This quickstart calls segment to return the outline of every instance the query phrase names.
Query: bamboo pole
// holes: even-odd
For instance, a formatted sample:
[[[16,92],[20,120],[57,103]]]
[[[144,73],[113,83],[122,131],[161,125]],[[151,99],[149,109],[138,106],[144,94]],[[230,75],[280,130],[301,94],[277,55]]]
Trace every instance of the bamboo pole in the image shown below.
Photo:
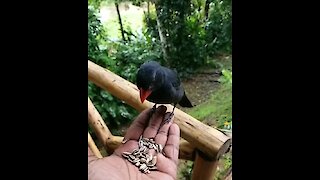
[[[225,176],[224,180],[232,180],[232,167],[230,167],[227,172]]]
[[[224,179],[227,180],[232,180],[232,173],[231,173]]]
[[[218,166],[219,159],[208,160],[208,159],[204,154],[199,151],[196,151],[196,155],[192,172],[192,176],[191,179],[194,180],[212,180],[217,169],[217,164]]]
[[[184,139],[182,138],[180,139],[179,154],[179,159],[190,160],[194,161],[195,159],[195,146],[194,146]]]
[[[177,123],[181,130],[181,136],[186,140],[203,152],[210,158],[219,158],[223,154],[224,154],[230,145],[230,137],[226,136],[221,132],[216,129],[206,125],[189,115],[185,113],[178,108],[176,108],[175,111],[174,122]],[[95,84],[120,99],[124,101],[131,106],[140,112],[147,108],[151,108],[153,105],[153,103],[146,101],[143,104],[140,102],[138,88],[133,84],[110,71],[88,60],[88,79]],[[166,105],[169,111],[173,109],[173,105]]]
[[[91,126],[96,134],[98,139],[103,145],[106,151],[109,153],[112,151],[108,146],[107,141],[109,139],[113,136],[109,130],[101,116],[97,110],[94,106],[89,97],[88,98],[88,122]]]
[[[89,132],[88,133],[88,145],[91,150],[94,154],[96,156],[99,158],[102,158],[103,157],[100,152],[92,138]]]

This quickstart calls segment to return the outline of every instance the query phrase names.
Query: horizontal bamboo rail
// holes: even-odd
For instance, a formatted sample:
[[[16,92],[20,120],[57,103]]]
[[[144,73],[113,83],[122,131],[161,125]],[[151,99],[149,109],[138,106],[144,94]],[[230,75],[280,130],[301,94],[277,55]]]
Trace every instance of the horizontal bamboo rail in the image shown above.
[[[230,138],[221,132],[216,129],[206,125],[189,115],[185,113],[178,108],[176,108],[175,111],[174,122],[180,127],[181,131],[181,136],[191,144],[195,147],[201,151],[206,154],[209,159],[219,159],[221,155],[226,152],[231,143]],[[115,74],[107,69],[105,69],[94,63],[88,60],[88,79],[95,84],[105,90],[134,108],[140,112],[147,108],[151,108],[153,105],[153,103],[146,101],[143,104],[140,102],[138,88],[132,83],[126,80]],[[169,111],[173,109],[173,105],[166,105]],[[108,137],[111,139],[112,135]],[[106,140],[101,141],[105,142]]]
[[[88,100],[88,121],[93,130],[96,134],[98,139],[104,146],[104,147],[109,154],[113,153],[114,150],[121,144],[123,137],[119,136],[114,136],[112,135],[102,119],[102,118],[90,99],[89,97]],[[181,139],[180,142],[179,155],[179,159],[192,160],[194,160],[194,156],[193,153],[195,149],[190,143],[183,139]]]

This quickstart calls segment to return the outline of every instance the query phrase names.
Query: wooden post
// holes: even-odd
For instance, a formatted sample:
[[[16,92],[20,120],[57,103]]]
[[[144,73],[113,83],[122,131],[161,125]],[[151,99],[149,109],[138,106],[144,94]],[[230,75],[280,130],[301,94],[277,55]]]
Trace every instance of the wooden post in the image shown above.
[[[180,110],[179,108],[175,108],[174,122],[177,123],[181,130],[181,136],[186,140],[203,152],[210,158],[218,158],[227,151],[231,143],[230,138],[218,130],[202,123],[196,119]],[[138,88],[132,83],[124,79],[110,71],[88,60],[88,79],[94,83],[98,86],[107,91],[111,94],[124,101],[129,105],[133,107],[140,112],[147,108],[151,108],[153,105],[153,103],[146,101],[142,104],[140,101]],[[166,105],[169,111],[173,109],[173,105]]]
[[[194,161],[195,159],[195,150],[196,150],[195,146],[194,146],[184,139],[181,138],[180,140],[179,153],[179,159],[190,160]]]
[[[91,150],[94,154],[96,156],[99,158],[102,158],[103,157],[100,152],[92,138],[89,132],[88,133],[88,145]]]
[[[212,180],[216,171],[218,163],[218,159],[209,160],[202,152],[198,151],[196,151],[196,155],[192,172],[192,180]]]
[[[88,121],[89,123],[92,127],[97,136],[98,139],[104,146],[105,149],[109,154],[111,151],[110,147],[109,149],[107,143],[108,139],[111,139],[113,135],[111,133],[105,123],[101,116],[97,110],[94,106],[89,97],[88,98]]]

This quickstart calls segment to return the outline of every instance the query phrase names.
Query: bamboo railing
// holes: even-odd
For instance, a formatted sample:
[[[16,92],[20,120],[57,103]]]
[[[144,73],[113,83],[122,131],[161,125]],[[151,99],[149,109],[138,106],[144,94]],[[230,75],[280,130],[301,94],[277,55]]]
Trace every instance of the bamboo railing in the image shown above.
[[[221,156],[226,153],[231,144],[231,138],[225,135],[225,134],[214,128],[206,125],[189,115],[185,113],[178,108],[175,109],[174,121],[180,128],[181,134],[181,138],[179,152],[179,159],[183,159],[195,161],[193,169],[192,178],[193,180],[200,179],[202,180],[211,179],[216,170],[217,164]],[[110,71],[88,60],[88,80],[107,91],[111,94],[134,108],[140,112],[147,108],[151,108],[154,104],[145,100],[144,104],[140,102],[138,88],[132,83],[124,79]],[[113,136],[97,110],[88,97],[88,122],[93,129],[99,141],[103,144],[105,149],[108,153],[112,153],[121,143],[123,137]],[[169,111],[173,109],[173,105],[165,105]]]

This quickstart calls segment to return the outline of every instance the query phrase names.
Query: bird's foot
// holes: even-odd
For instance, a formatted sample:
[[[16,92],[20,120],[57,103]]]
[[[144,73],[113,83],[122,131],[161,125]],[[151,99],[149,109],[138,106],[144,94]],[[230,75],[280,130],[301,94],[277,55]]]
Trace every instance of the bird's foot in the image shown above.
[[[169,123],[173,117],[176,106],[176,104],[175,104],[172,111],[169,115],[169,116],[166,117],[164,121],[164,123]]]
[[[168,116],[164,119],[164,123],[169,123],[173,117],[174,113],[173,111],[168,115],[170,116]]]
[[[154,104],[154,106],[152,108],[152,112],[153,114],[156,110],[156,104]]]
[[[151,109],[150,113],[149,114],[149,120],[152,116],[156,111],[156,104],[154,104],[154,105]]]

